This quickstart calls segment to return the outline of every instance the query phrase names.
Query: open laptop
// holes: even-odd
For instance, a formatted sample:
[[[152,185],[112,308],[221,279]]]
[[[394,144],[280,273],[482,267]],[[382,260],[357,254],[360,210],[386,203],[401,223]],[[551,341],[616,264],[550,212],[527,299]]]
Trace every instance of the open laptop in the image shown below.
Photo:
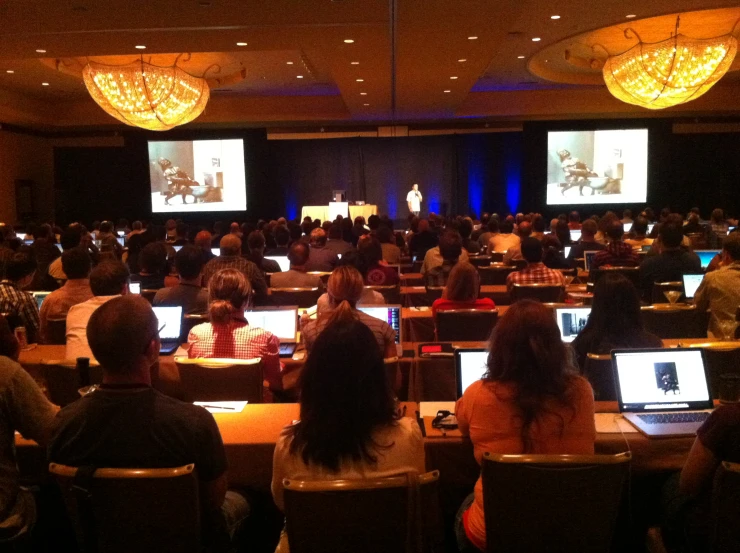
[[[393,329],[396,335],[395,340],[398,356],[401,357],[403,353],[402,349],[403,335],[403,330],[401,310],[401,305],[358,305],[357,309],[373,317],[387,322]]]
[[[693,300],[696,292],[704,277],[704,273],[685,273],[682,275],[684,291],[684,295],[687,300]]]
[[[625,233],[626,233],[630,232],[633,224],[634,223],[631,222],[627,223],[623,223],[623,228]]]
[[[655,225],[655,223],[648,223],[647,228],[647,232],[648,234],[652,233],[653,229]]]
[[[280,341],[279,351],[280,357],[292,357],[297,347],[298,339],[298,328],[297,324],[298,316],[298,306],[282,306],[280,307],[269,307],[261,308],[257,307],[250,311],[245,311],[245,317],[251,326],[261,328],[270,332],[277,337]]]
[[[59,251],[63,253],[63,248],[61,244],[57,243],[55,245]]]
[[[652,244],[643,244],[641,247],[641,251],[645,253],[649,252],[652,247]]]
[[[556,321],[561,335],[561,339],[565,342],[572,342],[585,326],[587,322],[591,311],[591,307],[564,307],[555,309]]]
[[[581,239],[581,235],[582,231],[579,229],[575,229],[577,230],[570,230],[570,235],[571,241],[576,242]]]
[[[124,230],[117,230],[116,233],[119,237],[125,237],[126,235],[126,231]]]
[[[598,252],[599,254],[598,250],[591,250],[587,251],[584,251],[584,267],[586,271],[590,271],[591,264],[594,257]]]
[[[455,350],[455,358],[457,397],[461,397],[469,386],[481,378],[487,370],[488,351],[483,348],[460,348]]]
[[[131,281],[133,282],[129,282],[129,292],[133,294],[137,294],[140,295],[141,293],[141,283],[137,281]]]
[[[212,254],[218,257],[219,255],[220,257],[220,248],[212,248],[211,250]]]
[[[721,250],[718,249],[714,250],[694,250],[694,253],[700,258],[701,264],[702,269],[706,269],[709,265],[713,258],[717,255],[721,253]]]
[[[708,417],[713,405],[707,381],[703,348],[684,348],[666,349],[613,350],[611,354],[620,411],[628,421],[646,436],[654,437],[694,436],[699,427]]]
[[[180,245],[173,245],[171,246],[176,253],[180,251],[180,249],[184,246]]]
[[[285,256],[266,256],[265,259],[273,260],[278,263],[282,272],[286,272],[290,270],[290,263],[288,259],[287,255]]]
[[[52,293],[51,292],[45,291],[36,291],[31,293],[36,301],[38,309],[40,310],[43,302],[48,295]]]
[[[119,237],[116,237],[116,239],[120,246],[123,247],[125,246],[125,237]]]
[[[153,307],[153,310],[158,320],[158,324],[161,329],[159,332],[161,342],[160,355],[168,355],[174,353],[180,345],[180,339],[182,319],[182,306]]]
[[[572,246],[565,246],[564,249],[563,253],[565,258],[568,258],[571,250]]]

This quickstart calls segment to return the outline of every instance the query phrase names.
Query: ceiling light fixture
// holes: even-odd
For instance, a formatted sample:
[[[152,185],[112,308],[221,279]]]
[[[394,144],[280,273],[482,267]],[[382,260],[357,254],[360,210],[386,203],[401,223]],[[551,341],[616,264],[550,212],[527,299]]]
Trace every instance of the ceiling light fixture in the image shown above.
[[[351,65],[359,65],[360,62],[358,61],[353,61],[352,60]]]
[[[128,125],[159,131],[166,130],[192,121],[202,113],[210,97],[210,90],[205,78],[191,75],[177,66],[178,56],[172,66],[161,67],[139,60],[123,66],[113,66],[90,62],[84,67],[82,73],[85,84],[94,101],[111,116]]]
[[[629,19],[636,18],[636,15],[634,14],[629,14],[625,16],[625,17]]]
[[[524,55],[520,55],[516,57],[519,59],[525,59],[525,56]]]
[[[14,74],[14,70],[6,70],[6,73],[10,74]]]
[[[364,79],[359,78],[355,80],[357,81],[355,82],[364,82]]]
[[[470,36],[469,35],[468,40],[476,40],[479,38],[476,36]]]
[[[450,93],[452,91],[448,89],[447,89],[442,92],[446,93]]]
[[[531,39],[533,42],[537,42],[541,41],[541,38],[540,37],[534,37]]]
[[[450,78],[451,80],[455,80],[459,78],[456,76],[451,76]]]
[[[304,75],[297,75],[296,78],[301,79],[305,78],[302,76]]]
[[[369,106],[371,104],[367,103],[362,104],[365,106]]]
[[[349,44],[355,43],[354,42],[354,40],[352,39],[344,39],[344,43]]]
[[[557,20],[561,18],[561,16],[559,15],[552,15],[551,18],[553,20]]]
[[[36,52],[39,53],[46,53],[46,50],[44,49],[36,49]]]
[[[237,42],[236,45],[240,47],[243,47],[248,46],[248,43],[246,42]]]
[[[360,95],[366,96],[367,94],[367,92],[360,92]]]
[[[633,29],[629,28],[624,31],[626,39],[636,38],[638,43],[625,52],[608,57],[602,69],[604,80],[611,94],[623,102],[651,109],[661,109],[694,100],[708,91],[715,83],[721,79],[731,66],[737,51],[738,41],[731,33],[711,39],[695,39],[679,34],[680,16],[676,23],[675,32],[670,38],[654,43],[645,43]]]
[[[288,65],[292,65],[295,63],[291,61],[287,61],[286,64]]]
[[[42,82],[42,84],[41,82],[42,86],[49,86],[49,83],[47,82]]]
[[[141,50],[146,49],[146,46],[144,45],[136,45],[135,48]]]

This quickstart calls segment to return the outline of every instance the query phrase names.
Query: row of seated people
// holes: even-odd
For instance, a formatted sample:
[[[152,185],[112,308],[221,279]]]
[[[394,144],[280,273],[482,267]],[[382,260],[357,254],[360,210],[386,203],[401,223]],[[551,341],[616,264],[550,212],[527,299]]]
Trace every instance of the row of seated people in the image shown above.
[[[163,395],[151,387],[151,369],[157,362],[160,346],[157,319],[148,302],[138,296],[124,295],[105,302],[91,316],[86,329],[90,349],[102,366],[103,381],[99,389],[60,410],[48,402],[33,380],[17,362],[19,347],[6,325],[0,332],[0,413],[0,452],[5,482],[0,512],[12,517],[11,531],[22,531],[32,524],[34,495],[20,488],[12,444],[15,430],[47,447],[50,461],[70,466],[159,468],[195,464],[201,487],[204,539],[213,550],[227,550],[250,512],[247,498],[228,488],[226,460],[223,443],[213,416],[204,409]],[[275,504],[283,509],[283,479],[311,480],[372,478],[425,471],[424,441],[415,420],[400,416],[385,372],[378,334],[357,317],[350,300],[343,299],[316,330],[301,378],[300,419],[284,429],[277,440],[272,469],[272,492]],[[588,382],[578,374],[549,309],[537,302],[525,300],[510,306],[492,334],[484,376],[466,390],[456,407],[460,431],[472,441],[475,458],[480,464],[484,453],[593,454],[595,437],[593,392]],[[682,508],[664,529],[668,543],[674,545],[688,536],[681,525],[684,516],[701,516],[715,468],[722,461],[739,462],[740,403],[719,407],[701,428],[685,468],[665,490]],[[485,551],[486,543],[483,488],[480,478],[459,511],[455,530],[461,551]],[[288,551],[290,534],[282,532],[277,551]],[[62,517],[47,504],[40,517]],[[689,535],[694,543],[707,544],[708,535]]]

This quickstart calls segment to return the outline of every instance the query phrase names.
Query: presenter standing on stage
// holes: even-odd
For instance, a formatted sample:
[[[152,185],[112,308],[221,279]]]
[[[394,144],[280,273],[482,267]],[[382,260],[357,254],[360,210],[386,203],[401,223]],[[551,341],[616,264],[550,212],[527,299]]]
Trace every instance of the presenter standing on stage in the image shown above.
[[[414,183],[412,189],[407,195],[407,201],[410,212],[415,216],[418,217],[420,213],[420,204],[422,200],[422,196],[418,188],[418,184]]]

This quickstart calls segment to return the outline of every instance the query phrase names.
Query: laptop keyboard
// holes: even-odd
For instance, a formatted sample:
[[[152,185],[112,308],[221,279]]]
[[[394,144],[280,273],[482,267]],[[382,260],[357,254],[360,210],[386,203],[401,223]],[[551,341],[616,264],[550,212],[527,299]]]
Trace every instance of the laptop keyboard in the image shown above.
[[[709,417],[709,413],[705,412],[689,412],[687,413],[673,413],[637,415],[639,419],[648,424],[677,423],[685,423],[704,422]]]

